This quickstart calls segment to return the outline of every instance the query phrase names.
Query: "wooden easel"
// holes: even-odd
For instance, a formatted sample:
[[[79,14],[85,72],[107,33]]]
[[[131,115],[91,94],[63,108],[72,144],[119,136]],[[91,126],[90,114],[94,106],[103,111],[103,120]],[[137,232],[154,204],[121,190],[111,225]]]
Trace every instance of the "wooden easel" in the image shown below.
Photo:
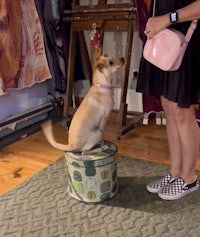
[[[137,126],[138,122],[142,120],[143,116],[143,113],[135,112],[130,113],[133,117],[131,121],[127,122],[127,113],[128,115],[126,99],[127,94],[129,73],[131,57],[132,46],[134,27],[134,23],[137,22],[137,13],[135,5],[134,0],[130,0],[130,3],[112,4],[107,4],[107,0],[99,0],[97,5],[80,6],[79,0],[72,0],[72,10],[64,10],[64,14],[63,21],[71,23],[70,34],[69,52],[68,61],[68,76],[66,96],[64,108],[64,117],[69,118],[71,114],[72,116],[75,109],[71,107],[72,103],[72,96],[74,77],[74,72],[76,41],[78,36],[81,43],[82,56],[86,57],[84,58],[85,65],[91,84],[92,82],[92,72],[93,72],[89,57],[83,32],[85,30],[91,30],[91,25],[95,22],[98,27],[101,30],[102,36],[104,31],[127,31],[127,37],[125,57],[126,60],[123,73],[122,84],[121,89],[122,89],[120,102],[119,115],[119,127],[117,133],[117,138],[119,139],[125,134],[132,129]],[[95,48],[94,55],[93,68],[98,60],[102,53],[103,43],[103,36],[101,42],[102,47]]]

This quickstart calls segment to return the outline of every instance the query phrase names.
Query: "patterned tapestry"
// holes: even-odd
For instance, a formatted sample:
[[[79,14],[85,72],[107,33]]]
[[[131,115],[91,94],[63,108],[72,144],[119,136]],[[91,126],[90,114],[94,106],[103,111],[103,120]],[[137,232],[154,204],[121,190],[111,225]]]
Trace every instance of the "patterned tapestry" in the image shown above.
[[[42,29],[35,5],[34,0],[0,0],[0,7],[1,11],[0,18],[0,95],[4,94],[9,89],[20,89],[34,85],[35,83],[39,83],[47,79],[51,78],[51,76],[48,65],[45,52]]]

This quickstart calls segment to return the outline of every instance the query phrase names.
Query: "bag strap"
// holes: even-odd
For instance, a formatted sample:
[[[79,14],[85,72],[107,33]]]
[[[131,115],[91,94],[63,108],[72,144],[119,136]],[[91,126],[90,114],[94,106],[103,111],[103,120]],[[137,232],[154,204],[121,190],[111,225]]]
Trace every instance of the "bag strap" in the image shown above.
[[[152,17],[155,17],[155,13],[156,5],[156,0],[154,0],[153,5],[153,10]]]
[[[199,20],[193,20],[190,25],[190,27],[189,27],[187,32],[185,36],[185,41],[187,44],[190,40],[193,34],[193,33],[197,26],[197,21]],[[156,16],[155,15],[156,5],[156,0],[154,0],[153,5],[153,12],[152,17]]]
[[[193,20],[191,23],[189,28],[185,36],[185,42],[187,42],[187,44],[190,40],[193,34],[193,33],[197,26],[197,21],[199,20]]]

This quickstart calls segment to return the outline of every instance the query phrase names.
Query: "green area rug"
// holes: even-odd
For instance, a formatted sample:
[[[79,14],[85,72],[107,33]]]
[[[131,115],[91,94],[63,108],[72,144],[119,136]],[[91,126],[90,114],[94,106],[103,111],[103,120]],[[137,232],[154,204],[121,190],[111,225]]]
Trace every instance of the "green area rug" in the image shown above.
[[[67,191],[68,183],[65,159],[60,157],[60,159],[18,186],[0,197],[0,236],[3,237],[170,237],[200,237],[200,191],[197,191],[177,201],[163,201],[157,195],[151,194],[146,191],[146,183],[161,176],[169,170],[167,166],[145,161],[127,158],[121,158],[118,165],[119,188],[118,192],[113,198],[98,204],[87,204],[78,201],[70,196]]]

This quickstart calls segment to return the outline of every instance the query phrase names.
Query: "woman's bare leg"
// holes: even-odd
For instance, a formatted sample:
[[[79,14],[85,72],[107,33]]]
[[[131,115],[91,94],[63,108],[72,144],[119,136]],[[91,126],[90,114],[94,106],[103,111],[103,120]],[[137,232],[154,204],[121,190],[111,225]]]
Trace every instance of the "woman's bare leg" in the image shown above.
[[[190,105],[190,108],[179,108],[176,103],[169,101],[161,96],[162,105],[166,115],[167,122],[166,127],[167,125],[167,131],[169,147],[170,152],[171,170],[170,170],[173,177],[178,175],[180,177],[186,182],[184,183],[189,183],[193,181],[196,177],[195,172],[195,167],[199,152],[199,127],[197,123],[194,111],[194,107]]]
[[[181,146],[182,160],[182,169],[181,176],[185,183],[191,183],[196,177],[195,172],[195,168],[199,152],[199,127],[197,123],[195,113],[194,106],[192,105],[188,108],[180,108],[175,104],[174,103],[173,108],[174,112],[179,134]]]
[[[179,133],[175,118],[173,112],[173,103],[163,97],[161,97],[161,101],[163,109],[165,113],[166,119],[166,126],[168,141],[170,156],[170,172],[173,178],[175,178],[180,177],[182,168],[182,167],[181,147]]]

